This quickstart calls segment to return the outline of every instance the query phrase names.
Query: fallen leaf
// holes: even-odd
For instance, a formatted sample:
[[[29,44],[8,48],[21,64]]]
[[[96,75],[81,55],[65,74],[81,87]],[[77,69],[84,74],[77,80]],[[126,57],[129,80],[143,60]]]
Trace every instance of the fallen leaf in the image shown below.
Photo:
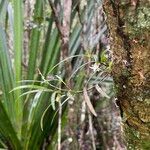
[[[94,108],[92,104],[88,95],[87,90],[86,88],[83,89],[84,99],[91,113],[95,116],[97,116],[97,113],[96,113]]]

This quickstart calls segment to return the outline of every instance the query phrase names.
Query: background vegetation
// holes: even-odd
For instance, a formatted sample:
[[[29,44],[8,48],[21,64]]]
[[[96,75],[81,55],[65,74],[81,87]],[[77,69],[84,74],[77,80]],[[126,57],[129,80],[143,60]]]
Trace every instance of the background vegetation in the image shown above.
[[[20,150],[23,149],[28,150],[50,149],[48,150],[63,149],[77,150],[80,149],[86,150],[107,149],[125,149],[124,145],[121,139],[121,135],[119,111],[116,104],[115,92],[113,82],[111,75],[112,69],[112,52],[110,48],[110,35],[107,23],[107,18],[103,8],[103,1],[99,0],[72,0],[64,0],[63,2],[60,0],[35,0],[27,0],[23,1],[19,0],[0,0],[0,148]],[[111,25],[110,19],[111,13],[108,13],[109,19],[108,21]],[[108,6],[106,5],[107,11],[111,12]]]

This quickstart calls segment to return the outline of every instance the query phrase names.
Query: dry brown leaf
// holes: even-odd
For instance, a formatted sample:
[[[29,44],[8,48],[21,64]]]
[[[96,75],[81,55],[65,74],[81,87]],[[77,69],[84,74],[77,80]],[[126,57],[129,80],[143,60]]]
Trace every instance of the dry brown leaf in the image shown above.
[[[91,113],[95,116],[97,116],[97,113],[96,113],[94,108],[92,104],[88,95],[87,90],[86,88],[83,89],[84,99]]]
[[[97,85],[99,84],[96,84],[95,87],[98,92],[103,96],[109,99],[111,98]]]

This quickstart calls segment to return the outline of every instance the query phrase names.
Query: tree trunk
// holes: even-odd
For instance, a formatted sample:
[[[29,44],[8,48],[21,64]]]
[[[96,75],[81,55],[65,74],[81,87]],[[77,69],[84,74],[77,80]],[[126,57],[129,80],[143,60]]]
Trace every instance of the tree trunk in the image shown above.
[[[105,2],[105,9],[107,13],[110,32],[112,39],[111,44],[113,53],[114,65],[112,71],[116,88],[117,97],[118,99],[117,104],[119,105],[122,117],[123,123],[124,136],[127,144],[128,149],[132,149],[141,150],[150,149],[150,45],[149,41],[150,25],[150,0],[111,0]]]

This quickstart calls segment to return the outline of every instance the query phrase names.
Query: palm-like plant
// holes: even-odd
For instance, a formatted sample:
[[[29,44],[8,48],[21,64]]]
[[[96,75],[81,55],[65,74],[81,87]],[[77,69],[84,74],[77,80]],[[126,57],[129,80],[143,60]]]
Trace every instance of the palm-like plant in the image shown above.
[[[103,75],[98,78],[94,79],[96,73],[97,73],[100,63],[96,69],[94,67],[94,74],[90,74],[90,78],[84,74],[91,72],[87,69],[93,62],[95,65],[98,60],[97,45],[106,29],[105,25],[97,27],[97,31],[95,33],[96,22],[94,19],[98,10],[102,9],[102,2],[100,1],[95,2],[93,1],[79,2],[78,0],[74,1],[69,1],[71,8],[67,20],[63,14],[67,15],[64,9],[64,5],[58,0],[54,2],[37,0],[35,1],[34,10],[32,14],[33,20],[27,25],[30,25],[31,29],[27,27],[26,32],[28,33],[29,37],[25,40],[25,23],[23,15],[23,7],[27,6],[20,0],[6,1],[8,0],[1,0],[0,3],[0,66],[0,123],[0,145],[2,148],[23,149],[40,149],[46,142],[46,146],[49,149],[55,149],[57,135],[56,133],[58,125],[58,114],[53,109],[57,108],[58,111],[67,100],[72,98],[75,93],[82,93],[83,80],[87,81],[87,78],[93,79],[91,83],[92,85],[103,80]],[[110,67],[109,64],[105,65],[106,61],[104,61],[101,69]],[[87,103],[89,107],[90,111],[94,111],[89,100]],[[24,40],[28,41],[29,47],[25,49]],[[28,65],[23,63],[23,58],[27,59]],[[71,69],[63,69],[69,65]],[[88,66],[86,71],[82,68]],[[84,93],[87,93],[87,89],[84,89]],[[63,116],[64,112],[60,112],[61,116]],[[88,100],[87,95],[85,96],[86,101]],[[66,21],[67,25],[61,22]],[[80,76],[75,76],[78,72]],[[73,83],[73,87],[69,85]],[[68,38],[66,43],[65,38]],[[65,111],[66,107],[62,109]]]

